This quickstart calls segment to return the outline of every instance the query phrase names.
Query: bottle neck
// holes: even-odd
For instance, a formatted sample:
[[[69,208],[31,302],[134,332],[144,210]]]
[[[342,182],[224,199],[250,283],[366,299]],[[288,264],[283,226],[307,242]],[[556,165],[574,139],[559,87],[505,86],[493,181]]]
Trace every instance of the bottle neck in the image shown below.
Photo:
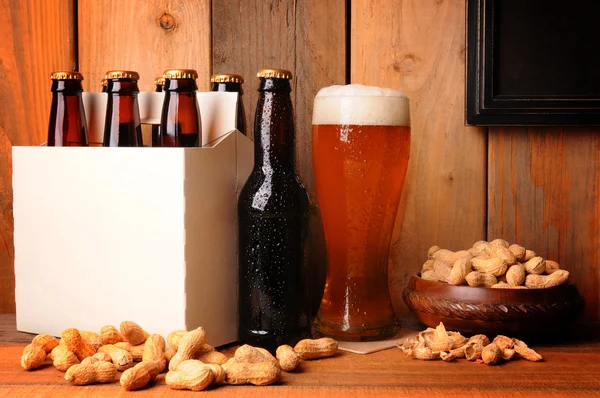
[[[237,92],[241,95],[243,95],[242,83],[224,82],[213,82],[212,85],[211,91],[224,92]]]
[[[116,121],[120,124],[127,123],[133,123],[135,127],[140,124],[139,117],[139,111],[137,108],[137,96],[139,92],[137,81],[129,79],[109,79],[107,86],[108,99],[107,104],[107,111],[110,115],[114,127]]]
[[[80,80],[67,79],[69,80],[53,80],[51,90],[54,93],[60,93],[66,96],[75,96],[79,95],[83,92],[82,85]]]
[[[285,79],[261,78],[258,101],[255,118],[255,168],[261,168],[263,172],[272,171],[293,171],[295,166],[294,142],[295,136],[293,117],[293,110],[290,96],[291,88],[289,80]]]
[[[198,90],[195,79],[165,79],[165,84],[163,90],[166,92],[194,92]]]

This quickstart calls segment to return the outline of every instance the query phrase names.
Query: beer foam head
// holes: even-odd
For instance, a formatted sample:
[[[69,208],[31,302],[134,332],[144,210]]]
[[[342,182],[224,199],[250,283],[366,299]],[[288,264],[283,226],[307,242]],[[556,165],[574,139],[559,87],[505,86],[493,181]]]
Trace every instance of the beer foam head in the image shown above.
[[[313,125],[333,124],[354,125],[410,126],[409,101],[407,96],[400,91],[381,87],[356,84],[348,85],[335,85],[323,88],[317,93],[314,103],[313,116]]]

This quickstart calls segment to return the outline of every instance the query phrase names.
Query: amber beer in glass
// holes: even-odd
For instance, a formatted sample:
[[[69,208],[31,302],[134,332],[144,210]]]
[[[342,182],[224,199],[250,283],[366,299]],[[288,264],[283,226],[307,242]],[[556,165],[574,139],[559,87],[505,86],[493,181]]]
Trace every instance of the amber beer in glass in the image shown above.
[[[391,89],[359,85],[325,87],[320,90],[314,100],[313,121],[313,160],[317,192],[324,227],[328,264],[326,286],[314,325],[316,333],[344,340],[362,341],[383,339],[395,335],[400,328],[393,311],[388,285],[388,257],[392,233],[408,165],[411,138],[408,99],[403,93]]]

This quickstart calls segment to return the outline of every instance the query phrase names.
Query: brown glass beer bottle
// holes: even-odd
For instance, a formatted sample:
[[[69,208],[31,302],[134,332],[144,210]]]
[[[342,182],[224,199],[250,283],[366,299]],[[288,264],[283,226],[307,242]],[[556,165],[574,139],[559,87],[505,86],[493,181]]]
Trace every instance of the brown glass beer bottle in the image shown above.
[[[238,92],[238,103],[237,110],[236,127],[242,134],[247,135],[246,130],[246,126],[245,111],[243,103],[243,92],[242,85],[244,82],[242,75],[232,74],[216,74],[211,76],[211,80],[212,86],[211,91],[215,92],[219,91],[224,92]]]
[[[142,141],[142,132],[137,97],[139,91],[137,83],[139,76],[137,72],[121,70],[108,71],[105,76],[107,83],[107,91],[108,95],[105,122],[103,147],[138,147],[143,146]]]
[[[152,147],[156,147],[161,145],[159,145],[160,133],[160,124],[153,124],[152,127]],[[155,92],[162,92],[164,86],[165,80],[162,76],[160,77],[155,78],[154,82],[155,88]]]
[[[51,89],[52,93],[52,100],[47,140],[47,146],[88,146],[88,130],[82,98],[82,85],[83,75],[78,72],[73,72],[66,71],[62,72],[55,72],[51,74],[52,85]]]
[[[191,69],[171,69],[166,71],[162,74],[165,81],[163,89],[164,93],[164,98],[159,136],[159,145],[165,147],[196,147],[201,146],[201,131],[200,114],[196,96],[197,87],[196,82],[198,75],[196,71]]]
[[[259,96],[254,124],[255,132],[255,161],[254,168],[242,190],[238,201],[239,273],[239,312],[238,335],[241,342],[265,348],[273,352],[279,345],[286,344],[294,346],[299,340],[310,337],[310,296],[305,248],[308,220],[309,198],[295,168],[294,142],[295,138],[290,81],[292,77],[288,70],[264,69],[257,73],[260,79]]]

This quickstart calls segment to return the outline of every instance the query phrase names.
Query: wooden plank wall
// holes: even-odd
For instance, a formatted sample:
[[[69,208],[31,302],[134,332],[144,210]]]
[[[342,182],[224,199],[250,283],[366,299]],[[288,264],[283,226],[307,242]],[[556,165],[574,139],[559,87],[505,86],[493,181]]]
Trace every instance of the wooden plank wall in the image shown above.
[[[49,77],[52,71],[61,69],[72,70],[76,64],[75,54],[74,9],[72,0],[18,1],[0,0],[0,111],[0,313],[11,313],[15,311],[13,262],[14,258],[12,198],[12,145],[40,145],[46,140],[48,124],[47,116],[49,112],[51,100]]]
[[[0,92],[3,103],[0,113],[0,312],[14,312],[11,170],[10,147],[15,144],[40,144],[45,138],[50,99],[48,76],[51,70],[78,66],[85,76],[84,89],[98,92],[101,76],[107,69],[128,68],[141,72],[140,89],[153,90],[152,78],[168,67],[190,67],[199,70],[199,89],[208,89],[210,73],[240,73],[246,78],[244,99],[251,138],[257,95],[256,71],[262,67],[287,68],[294,73],[292,98],[295,106],[297,158],[298,169],[313,199],[310,258],[317,292],[323,287],[325,266],[324,242],[312,168],[311,137],[312,100],[321,86],[349,83],[375,84],[401,89],[411,96],[412,137],[410,165],[394,233],[390,263],[391,287],[397,311],[400,316],[408,314],[400,296],[409,275],[418,271],[429,245],[436,244],[451,249],[461,249],[480,239],[500,237],[529,246],[541,254],[559,260],[572,274],[586,301],[586,320],[600,321],[600,296],[598,195],[600,184],[600,140],[597,129],[490,128],[480,128],[464,126],[465,22],[465,2],[445,0],[305,0],[153,0],[138,2],[79,0],[76,12],[72,0],[0,0]],[[74,32],[74,14],[78,14],[78,32]]]
[[[488,236],[492,238],[498,236],[532,249],[543,257],[556,260],[571,273],[571,281],[575,283],[585,302],[584,320],[594,322],[600,321],[600,220],[600,130],[596,128],[542,128],[496,128],[489,128],[489,179],[488,190],[489,212]]]

